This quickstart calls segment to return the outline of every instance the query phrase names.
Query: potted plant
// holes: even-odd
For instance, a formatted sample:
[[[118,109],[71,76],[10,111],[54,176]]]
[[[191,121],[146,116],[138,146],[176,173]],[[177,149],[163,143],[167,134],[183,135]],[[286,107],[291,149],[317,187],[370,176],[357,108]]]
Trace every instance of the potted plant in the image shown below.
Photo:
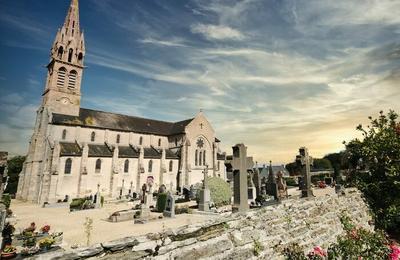
[[[48,225],[43,226],[41,229],[40,229],[42,233],[47,234],[48,234],[49,230],[50,230],[50,226]]]
[[[17,250],[14,246],[10,245],[6,245],[2,252],[1,253],[1,259],[10,259],[16,256],[16,252]]]
[[[39,246],[41,249],[46,251],[50,249],[51,247],[55,242],[55,240],[54,239],[50,237],[47,237],[42,239],[38,241],[39,245]]]

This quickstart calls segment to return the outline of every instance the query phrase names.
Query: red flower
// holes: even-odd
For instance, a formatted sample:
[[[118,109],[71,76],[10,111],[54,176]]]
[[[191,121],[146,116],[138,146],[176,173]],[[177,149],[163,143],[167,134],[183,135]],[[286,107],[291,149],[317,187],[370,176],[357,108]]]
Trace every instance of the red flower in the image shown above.
[[[390,260],[399,260],[400,258],[400,247],[394,244],[392,244],[391,246],[390,244],[391,254],[389,256]]]
[[[48,225],[46,225],[42,227],[41,230],[43,233],[48,233],[50,229],[50,226]]]
[[[359,239],[358,230],[355,228],[351,230],[349,235],[350,237],[351,238],[355,240],[358,240]]]

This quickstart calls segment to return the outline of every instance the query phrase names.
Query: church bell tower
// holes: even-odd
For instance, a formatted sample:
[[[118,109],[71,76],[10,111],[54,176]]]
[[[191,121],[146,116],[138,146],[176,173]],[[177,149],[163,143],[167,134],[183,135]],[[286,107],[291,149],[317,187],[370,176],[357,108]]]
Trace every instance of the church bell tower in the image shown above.
[[[53,113],[78,116],[79,114],[81,95],[81,83],[84,66],[85,49],[84,34],[80,31],[79,16],[79,5],[78,0],[72,0],[64,23],[62,28],[58,29],[57,34],[50,53],[50,61],[47,67],[48,70],[46,86],[43,95],[43,101],[42,106],[47,108]]]

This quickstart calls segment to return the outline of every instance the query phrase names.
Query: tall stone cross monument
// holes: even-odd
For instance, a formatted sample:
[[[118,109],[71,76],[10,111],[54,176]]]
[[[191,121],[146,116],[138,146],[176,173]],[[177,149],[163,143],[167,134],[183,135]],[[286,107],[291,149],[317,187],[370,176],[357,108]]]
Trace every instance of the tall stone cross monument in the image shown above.
[[[300,154],[296,156],[296,161],[299,166],[301,166],[302,171],[303,175],[302,197],[308,197],[313,196],[311,188],[311,177],[310,166],[313,165],[313,159],[310,155],[309,157],[308,149],[306,147],[302,147],[298,150]]]
[[[254,163],[252,157],[247,157],[247,147],[243,144],[238,144],[233,147],[233,154],[232,159],[229,163],[232,167],[233,176],[234,182],[234,201],[233,210],[241,212],[249,210],[248,199],[248,171],[253,169]]]

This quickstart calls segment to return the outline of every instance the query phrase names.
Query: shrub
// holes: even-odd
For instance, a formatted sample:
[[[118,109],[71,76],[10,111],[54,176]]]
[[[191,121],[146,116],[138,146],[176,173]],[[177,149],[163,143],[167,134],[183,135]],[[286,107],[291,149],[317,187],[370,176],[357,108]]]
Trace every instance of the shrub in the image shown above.
[[[294,179],[289,177],[283,179],[286,181],[287,186],[298,186],[298,185]]]
[[[80,209],[78,210],[82,209],[82,207],[86,200],[85,198],[75,198],[75,200],[74,198],[70,204],[70,210],[75,209]]]
[[[165,210],[166,206],[167,198],[167,194],[165,193],[159,193],[157,199],[157,205],[156,203],[157,212],[163,212]]]
[[[228,205],[231,203],[232,191],[229,184],[225,181],[222,179],[218,177],[207,177],[208,187],[210,189],[211,197],[212,202],[218,207],[221,206]],[[196,200],[199,201],[199,191],[196,195]]]
[[[8,194],[3,194],[2,198],[2,202],[5,206],[7,210],[8,209],[10,208],[11,200],[11,196]]]
[[[181,207],[175,206],[175,213],[176,215],[183,214],[190,214],[192,213],[192,209],[189,208],[189,206],[185,206]]]

